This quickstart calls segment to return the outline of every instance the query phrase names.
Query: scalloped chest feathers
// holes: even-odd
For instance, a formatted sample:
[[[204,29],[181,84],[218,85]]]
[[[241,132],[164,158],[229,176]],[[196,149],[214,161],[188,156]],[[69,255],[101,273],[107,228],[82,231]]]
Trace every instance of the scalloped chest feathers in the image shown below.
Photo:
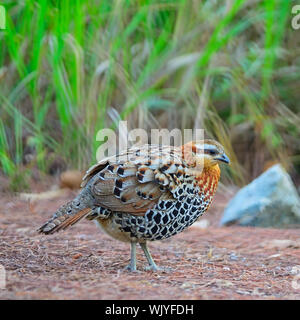
[[[155,206],[147,211],[144,216],[135,216],[128,213],[120,212],[113,212],[109,220],[97,219],[102,228],[112,236],[122,241],[138,241],[149,240],[151,241],[165,239],[183,231],[194,223],[209,207],[217,187],[220,174],[220,170],[217,164],[215,167],[203,170],[201,174],[197,176],[191,175],[184,173],[177,177],[181,183],[176,184],[173,193],[174,198],[170,199],[167,195],[162,197]],[[119,229],[123,234],[118,234]]]

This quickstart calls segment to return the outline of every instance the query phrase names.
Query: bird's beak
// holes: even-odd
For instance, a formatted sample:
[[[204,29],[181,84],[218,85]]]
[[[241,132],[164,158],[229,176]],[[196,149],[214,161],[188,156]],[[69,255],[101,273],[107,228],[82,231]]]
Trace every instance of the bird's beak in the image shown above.
[[[226,154],[225,153],[220,156],[214,159],[228,164],[230,163],[230,160]]]

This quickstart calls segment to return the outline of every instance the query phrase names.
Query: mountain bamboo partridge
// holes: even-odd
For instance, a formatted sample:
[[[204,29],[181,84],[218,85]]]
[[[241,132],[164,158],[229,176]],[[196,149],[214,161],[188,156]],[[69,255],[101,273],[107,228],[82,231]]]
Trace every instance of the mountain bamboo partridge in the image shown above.
[[[222,146],[214,140],[201,140],[190,142],[180,147],[176,147],[157,145],[145,145],[138,147],[133,147],[115,156],[106,158],[90,168],[83,179],[81,191],[75,199],[62,206],[47,223],[40,227],[38,231],[45,234],[50,234],[67,228],[85,217],[90,220],[94,220],[106,233],[118,240],[131,243],[131,260],[127,270],[136,271],[136,244],[139,243],[144,252],[149,264],[150,269],[157,270],[157,266],[153,260],[147,246],[147,241],[151,241],[165,239],[177,234],[193,224],[209,207],[217,187],[220,174],[219,162],[229,163],[229,160]]]

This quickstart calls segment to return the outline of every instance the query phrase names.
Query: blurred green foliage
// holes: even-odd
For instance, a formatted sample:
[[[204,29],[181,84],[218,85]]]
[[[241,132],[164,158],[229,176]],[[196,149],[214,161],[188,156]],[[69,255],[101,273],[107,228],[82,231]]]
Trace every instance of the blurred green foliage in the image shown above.
[[[208,136],[214,137],[224,144],[234,162],[227,174],[238,183],[253,177],[262,171],[267,161],[275,160],[299,166],[300,141],[300,101],[300,32],[291,28],[291,8],[295,1],[281,0],[235,0],[186,1],[180,0],[130,0],[57,1],[35,0],[13,1],[7,0],[1,2],[7,10],[7,29],[0,31],[0,150],[1,171],[14,178],[20,167],[24,166],[26,150],[34,150],[34,160],[39,169],[47,170],[47,156],[51,151],[64,158],[69,167],[85,168],[95,160],[96,149],[99,145],[95,138],[97,131],[121,119],[127,119],[131,127],[158,128],[205,128]]]

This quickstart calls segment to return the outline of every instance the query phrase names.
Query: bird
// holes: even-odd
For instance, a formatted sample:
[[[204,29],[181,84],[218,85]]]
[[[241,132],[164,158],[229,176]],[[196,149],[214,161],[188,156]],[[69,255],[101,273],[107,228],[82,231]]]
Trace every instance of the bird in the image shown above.
[[[204,139],[191,141],[181,146],[174,146],[155,144],[147,144],[140,146],[134,146],[114,155],[103,159],[88,169],[82,180],[80,192],[73,200],[61,206],[54,214],[51,219],[39,228],[37,232],[48,235],[66,229],[84,218],[95,221],[102,230],[112,237],[120,241],[130,243],[131,251],[129,264],[125,269],[129,271],[137,271],[136,250],[137,243],[142,248],[149,265],[146,269],[156,271],[160,269],[152,258],[147,242],[165,239],[178,234],[193,224],[209,207],[215,194],[220,176],[220,170],[219,163],[230,164],[229,159],[220,143],[211,139]]]

